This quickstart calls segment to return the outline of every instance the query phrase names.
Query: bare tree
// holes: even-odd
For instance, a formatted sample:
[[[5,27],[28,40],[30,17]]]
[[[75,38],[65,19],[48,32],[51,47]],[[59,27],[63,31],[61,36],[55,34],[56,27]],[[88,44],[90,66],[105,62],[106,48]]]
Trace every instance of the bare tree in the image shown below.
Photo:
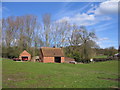
[[[44,43],[42,40],[42,36],[43,38],[42,34],[43,36],[41,25],[38,23],[37,22],[36,30],[34,30],[33,38],[34,48],[33,55],[35,56],[37,54],[37,50],[39,50],[39,46],[40,47],[44,45]]]
[[[25,24],[23,16],[18,17],[16,19],[16,23],[18,28],[18,32],[16,33],[18,37],[17,38],[18,46],[20,50],[21,51],[27,48],[27,44],[25,35],[25,31],[24,27],[25,29],[24,22]]]
[[[50,28],[51,22],[51,15],[49,14],[44,14],[43,17],[44,30],[45,38],[45,42],[46,40],[45,44],[48,48],[50,46],[49,39]]]
[[[52,30],[50,34],[51,38],[50,36],[51,40],[51,42],[50,42],[53,46],[58,47],[63,47],[68,44],[67,37],[68,39],[70,29],[70,25],[66,22],[56,22],[52,24]]]
[[[93,48],[94,48],[96,44],[94,40],[96,37],[94,32],[88,32],[85,27],[79,27],[76,25],[72,25],[67,22],[68,21],[56,22],[51,23],[51,18],[50,14],[44,14],[42,18],[43,19],[43,23],[39,23],[38,20],[37,16],[32,15],[18,16],[14,17],[10,17],[3,19],[2,20],[2,36],[3,34],[2,40],[4,46],[8,48],[12,47],[16,47],[19,48],[18,52],[20,52],[26,49],[35,55],[36,55],[36,52],[35,52],[38,47],[44,46],[48,47],[53,46],[60,47],[64,47],[68,45],[73,46],[71,50],[70,48],[70,51],[77,51],[77,53],[80,53],[82,60],[83,59],[88,59],[92,57],[94,55],[90,55],[94,53],[92,49]],[[79,45],[81,48],[81,50],[78,49]],[[81,53],[79,52],[83,52]],[[91,53],[92,51],[93,53]]]
[[[9,47],[13,44],[14,40],[15,33],[16,31],[15,18],[13,17],[8,17],[7,19],[3,19],[2,23],[2,27],[3,33],[5,36],[5,38],[4,38],[6,46]]]
[[[72,33],[68,39],[71,46],[78,46],[82,43],[81,40],[80,36],[81,30],[74,24],[72,28]]]

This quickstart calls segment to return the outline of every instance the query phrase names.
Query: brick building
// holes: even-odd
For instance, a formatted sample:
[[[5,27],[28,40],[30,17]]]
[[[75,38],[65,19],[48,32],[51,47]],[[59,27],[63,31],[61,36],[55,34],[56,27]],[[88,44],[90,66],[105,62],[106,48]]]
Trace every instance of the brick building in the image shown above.
[[[57,48],[45,47],[41,47],[40,50],[40,58],[41,62],[48,63],[63,63],[65,60],[64,54],[62,48]]]
[[[75,61],[75,59],[69,57],[65,57],[65,63],[69,63],[71,61]]]
[[[31,54],[30,54],[25,50],[20,54],[19,59],[25,61],[31,60]]]

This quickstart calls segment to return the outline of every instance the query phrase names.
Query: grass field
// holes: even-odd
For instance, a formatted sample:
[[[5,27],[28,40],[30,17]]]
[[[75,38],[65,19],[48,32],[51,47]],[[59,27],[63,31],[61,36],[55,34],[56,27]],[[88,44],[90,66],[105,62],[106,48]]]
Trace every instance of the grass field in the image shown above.
[[[113,88],[118,87],[118,81],[116,80],[118,77],[118,61],[110,61],[102,62],[87,64],[66,64],[48,63],[40,63],[34,62],[36,63],[30,62],[16,62],[8,59],[4,59],[2,60],[3,72],[3,77],[2,75],[3,83],[2,81],[3,88]]]
[[[107,58],[107,56],[105,55],[100,55],[98,56],[93,57],[95,58]]]

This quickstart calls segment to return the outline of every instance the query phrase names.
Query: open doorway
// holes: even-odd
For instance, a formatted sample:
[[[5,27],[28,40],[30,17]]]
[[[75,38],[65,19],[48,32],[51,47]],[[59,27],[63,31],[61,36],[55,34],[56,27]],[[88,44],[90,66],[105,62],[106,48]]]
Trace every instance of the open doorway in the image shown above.
[[[56,57],[54,58],[56,63],[61,63],[61,57]]]
[[[25,61],[29,60],[28,59],[28,57],[26,56],[22,56],[22,60]]]

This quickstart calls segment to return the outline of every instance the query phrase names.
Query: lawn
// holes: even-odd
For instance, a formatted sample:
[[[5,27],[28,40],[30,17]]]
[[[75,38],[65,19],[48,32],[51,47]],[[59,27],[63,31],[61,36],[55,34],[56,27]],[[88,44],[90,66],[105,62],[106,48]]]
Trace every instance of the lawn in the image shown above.
[[[96,56],[93,58],[107,58],[107,55],[98,55],[100,56]]]
[[[112,61],[100,62],[88,64],[64,64],[50,63],[26,62],[16,62],[8,59],[4,59],[2,60],[3,72],[3,77],[2,75],[3,83],[2,81],[3,88],[113,88],[118,87],[118,81],[116,80],[118,77],[118,61]]]

